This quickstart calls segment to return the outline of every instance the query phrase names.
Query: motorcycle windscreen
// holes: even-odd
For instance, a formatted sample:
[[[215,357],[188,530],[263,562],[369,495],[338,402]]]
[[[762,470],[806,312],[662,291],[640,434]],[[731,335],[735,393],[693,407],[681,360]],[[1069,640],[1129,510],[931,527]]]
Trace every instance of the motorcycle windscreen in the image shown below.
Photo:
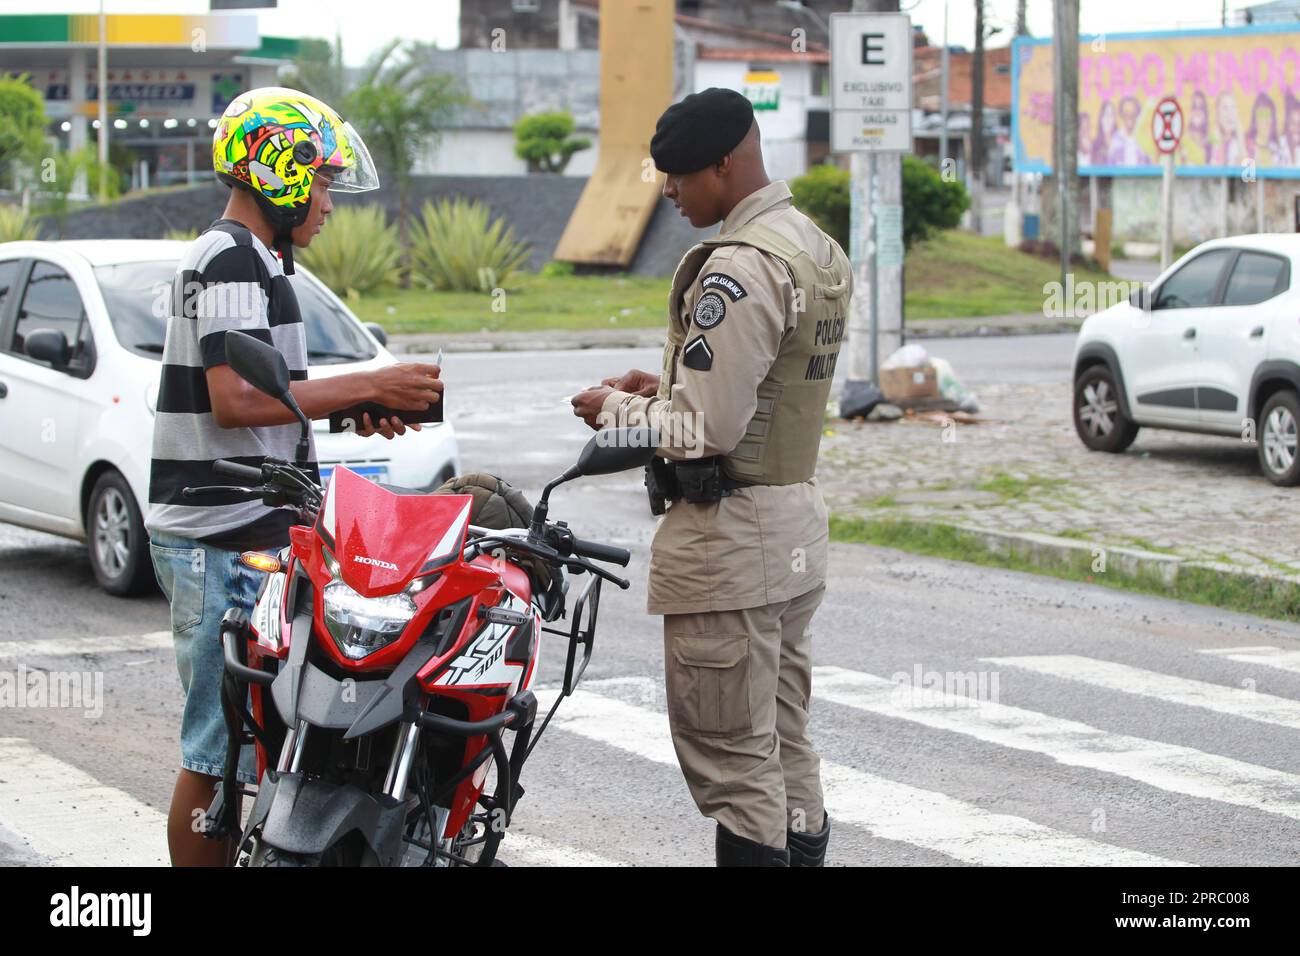
[[[363,597],[378,597],[399,592],[415,577],[454,561],[461,553],[470,518],[472,499],[469,495],[438,495],[402,491],[398,493],[361,476],[341,465],[333,470],[318,520],[318,530],[337,563],[336,576]]]

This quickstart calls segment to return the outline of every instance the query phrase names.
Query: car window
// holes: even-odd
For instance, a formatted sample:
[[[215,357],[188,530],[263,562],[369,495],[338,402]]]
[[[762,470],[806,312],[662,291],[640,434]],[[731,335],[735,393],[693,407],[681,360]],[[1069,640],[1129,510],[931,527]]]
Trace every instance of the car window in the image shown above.
[[[305,326],[309,364],[315,365],[368,360],[378,354],[377,349],[333,298],[301,275],[296,273],[290,280],[296,295]]]
[[[178,265],[176,261],[151,261],[102,266],[95,270],[115,334],[124,347],[155,358],[161,357],[165,340],[167,316],[171,307],[171,287]],[[305,279],[297,275],[290,278],[303,318],[310,364],[314,365],[366,360],[375,357],[377,351],[355,322],[325,293]]]
[[[0,319],[4,314],[4,309],[10,293],[19,276],[21,260],[0,261]]]
[[[1262,302],[1283,291],[1289,278],[1288,261],[1280,257],[1256,252],[1242,251],[1233,268],[1224,291],[1224,305],[1239,306],[1250,305]]]
[[[1212,305],[1223,268],[1235,251],[1230,249],[1214,249],[1201,254],[1187,263],[1165,281],[1159,288],[1153,308],[1158,309],[1192,308]]]
[[[9,351],[25,355],[24,345],[26,335],[38,329],[51,329],[62,332],[72,348],[71,366],[78,366],[84,360],[89,341],[89,330],[82,301],[73,279],[60,267],[48,262],[38,261],[34,265],[23,294]]]

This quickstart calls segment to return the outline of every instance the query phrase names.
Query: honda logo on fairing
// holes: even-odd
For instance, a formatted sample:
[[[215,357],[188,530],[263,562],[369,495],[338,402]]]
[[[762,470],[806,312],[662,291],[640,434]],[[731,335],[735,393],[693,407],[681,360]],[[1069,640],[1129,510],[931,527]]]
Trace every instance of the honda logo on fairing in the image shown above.
[[[395,571],[399,570],[396,565],[388,562],[373,558],[362,556],[354,556],[354,562]]]

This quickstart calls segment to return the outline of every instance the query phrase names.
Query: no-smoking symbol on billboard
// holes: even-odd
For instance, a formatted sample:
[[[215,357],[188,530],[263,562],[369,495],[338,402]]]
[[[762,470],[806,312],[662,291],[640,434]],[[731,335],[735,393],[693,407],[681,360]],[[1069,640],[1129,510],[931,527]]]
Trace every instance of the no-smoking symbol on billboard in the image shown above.
[[[1183,113],[1177,101],[1172,97],[1166,97],[1157,104],[1153,113],[1151,123],[1152,134],[1156,147],[1163,153],[1170,154],[1178,147],[1183,131]]]

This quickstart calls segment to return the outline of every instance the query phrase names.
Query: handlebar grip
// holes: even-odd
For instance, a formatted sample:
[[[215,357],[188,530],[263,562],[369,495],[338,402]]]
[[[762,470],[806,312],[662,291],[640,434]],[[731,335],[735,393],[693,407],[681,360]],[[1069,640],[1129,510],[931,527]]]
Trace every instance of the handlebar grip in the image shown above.
[[[229,460],[219,459],[213,462],[213,472],[217,475],[234,479],[243,484],[260,485],[264,482],[262,468],[243,465]]]
[[[596,560],[613,563],[626,567],[630,561],[631,555],[629,550],[575,538],[572,541],[572,554]]]

